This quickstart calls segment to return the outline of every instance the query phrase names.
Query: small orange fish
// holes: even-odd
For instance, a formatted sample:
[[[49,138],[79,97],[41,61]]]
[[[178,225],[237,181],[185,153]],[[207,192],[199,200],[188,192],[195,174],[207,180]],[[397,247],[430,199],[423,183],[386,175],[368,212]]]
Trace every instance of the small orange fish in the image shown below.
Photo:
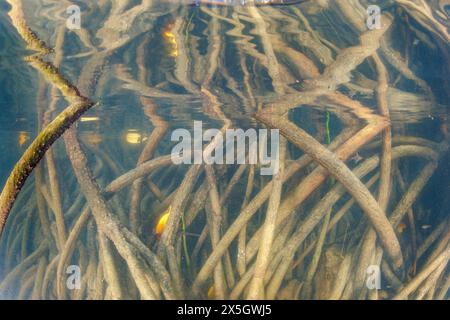
[[[401,222],[400,222],[397,227],[396,230],[398,234],[402,234],[407,227],[405,223]]]
[[[28,133],[24,131],[20,131],[18,137],[18,142],[19,146],[23,146],[29,139],[29,137]]]
[[[159,237],[160,237],[165,229],[165,227],[172,209],[172,206],[168,206],[170,207],[163,213],[159,219],[157,224],[155,228],[155,234]]]
[[[175,25],[173,23],[169,23],[163,30],[162,35],[165,41],[165,43],[168,49],[168,54],[169,56],[174,58],[178,56],[178,45],[177,41],[176,36],[173,32],[172,29]]]

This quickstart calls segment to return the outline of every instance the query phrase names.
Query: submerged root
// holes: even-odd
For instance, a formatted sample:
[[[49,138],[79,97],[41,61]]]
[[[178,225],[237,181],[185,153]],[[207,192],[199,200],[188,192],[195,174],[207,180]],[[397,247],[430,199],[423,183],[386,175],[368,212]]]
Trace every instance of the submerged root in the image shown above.
[[[421,78],[420,66],[412,66],[413,47],[393,37],[400,20],[395,10],[385,10],[380,30],[367,30],[360,0],[336,1],[334,5],[309,1],[285,7],[181,7],[172,3],[159,12],[153,0],[140,3],[112,1],[110,6],[89,5],[85,21],[104,24],[97,34],[98,41],[85,29],[74,32],[83,51],[63,60],[64,27],[55,28],[56,50],[53,64],[42,58],[52,50],[27,26],[21,0],[9,0],[11,21],[29,49],[38,53],[25,60],[43,76],[36,99],[40,132],[11,172],[0,197],[1,271],[0,293],[16,299],[172,299],[180,298],[243,299],[443,299],[448,293],[449,227],[445,212],[434,212],[426,200],[427,186],[442,188],[438,175],[446,175],[440,164],[448,155],[445,112],[439,110],[437,90]],[[219,163],[196,163],[187,167],[172,163],[170,130],[199,119],[199,113],[208,120],[205,129],[220,123],[222,137],[228,129],[241,127],[279,129],[281,136],[278,174],[268,177],[258,174],[265,164],[250,163],[250,148],[243,153],[245,161],[232,166]],[[393,8],[403,7],[418,23],[410,32],[428,33],[421,50],[436,42],[431,50],[437,55],[447,37],[429,6],[422,1],[396,0]],[[144,119],[142,128],[133,127],[132,139],[119,142],[115,134],[103,133],[118,115],[102,114],[115,108],[136,108]],[[390,288],[368,291],[365,285],[367,265],[378,264]],[[108,98],[77,128],[70,128],[94,103],[82,95],[117,98],[118,105],[111,106]],[[212,155],[230,143],[215,136],[194,151],[196,156]],[[66,267],[76,264],[82,271],[80,291],[67,290]],[[84,64],[81,70],[67,68],[79,77],[76,87],[58,69],[61,62]],[[59,153],[58,145],[44,162],[39,161],[63,134],[67,154]],[[59,104],[58,91],[70,105],[52,120]],[[319,28],[331,17],[341,19],[327,32]],[[420,88],[419,93],[408,92],[404,84],[409,82]],[[150,69],[148,61],[156,61],[157,67]],[[34,171],[35,181],[25,181]],[[419,125],[428,118],[425,130]],[[43,79],[53,86],[49,91]],[[121,122],[135,121],[133,116]],[[442,209],[450,203],[442,200]]]

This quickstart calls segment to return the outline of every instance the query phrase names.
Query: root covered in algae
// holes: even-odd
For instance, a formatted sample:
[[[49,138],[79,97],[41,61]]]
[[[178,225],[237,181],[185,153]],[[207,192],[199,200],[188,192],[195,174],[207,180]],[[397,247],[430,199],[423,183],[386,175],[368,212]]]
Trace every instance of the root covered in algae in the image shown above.
[[[448,62],[447,33],[436,13],[425,1],[396,0],[381,15],[381,29],[368,30],[364,21],[366,0],[306,1],[272,1],[273,6],[214,6],[219,1],[199,1],[206,5],[186,6],[179,2],[129,1],[86,2],[85,25],[102,25],[98,31],[82,29],[71,34],[84,49],[64,61],[64,27],[48,27],[56,36],[55,50],[50,49],[27,24],[21,1],[9,0],[11,22],[33,54],[25,60],[42,75],[37,96],[40,132],[15,166],[0,197],[1,293],[13,298],[34,299],[368,299],[440,299],[448,296],[449,218],[428,203],[429,188],[442,188],[443,164],[448,158],[448,118],[441,106],[446,84],[428,84],[414,62],[419,51],[431,53]],[[173,126],[188,124],[202,116],[210,125],[219,123],[218,132],[241,127],[279,129],[281,135],[279,172],[273,176],[259,176],[260,163],[174,165],[168,140]],[[101,134],[110,119],[97,109],[89,124],[78,129],[71,125],[94,104],[87,96],[116,97],[121,112],[128,112],[136,105],[146,129],[133,131],[139,138],[131,147],[114,135]],[[379,265],[386,286],[379,290],[366,289],[367,266]],[[65,269],[74,263],[83,270],[80,290],[67,290]],[[81,64],[76,85],[63,76],[59,69],[61,61]],[[66,151],[48,157],[46,164],[37,166],[45,153],[62,134]],[[203,144],[206,155],[222,143],[217,135]],[[70,105],[55,116],[59,92]],[[409,36],[398,39],[397,30],[407,31]],[[55,11],[64,12],[65,4],[55,4]],[[162,213],[167,213],[165,224],[157,224]],[[416,23],[403,24],[404,13]],[[53,64],[43,58],[54,51]],[[24,182],[35,169],[35,181]],[[441,208],[448,208],[450,202],[442,198]],[[14,204],[14,212],[5,229],[5,223]],[[437,74],[445,75],[449,62]],[[251,150],[245,150],[244,158],[248,160]],[[154,51],[169,47],[169,52]]]

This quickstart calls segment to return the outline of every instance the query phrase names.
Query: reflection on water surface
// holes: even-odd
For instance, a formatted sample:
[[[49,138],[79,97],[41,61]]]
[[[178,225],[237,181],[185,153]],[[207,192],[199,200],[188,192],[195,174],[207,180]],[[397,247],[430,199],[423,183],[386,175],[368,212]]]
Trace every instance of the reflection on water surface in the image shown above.
[[[241,299],[448,299],[449,219],[449,85],[448,5],[443,1],[379,1],[380,28],[367,27],[369,0],[274,1],[276,5],[221,5],[220,1],[181,2],[177,1],[78,1],[80,28],[68,28],[67,18],[76,26],[76,8],[68,12],[71,1],[6,0],[0,2],[0,140],[0,179],[4,187],[0,201],[0,220],[8,218],[0,239],[0,297],[16,299],[170,299],[174,298]],[[236,157],[222,163],[174,164],[170,154],[179,141],[172,136],[177,128],[194,135],[194,121],[201,121],[204,131],[223,133],[227,130],[280,129],[280,143],[265,150],[260,142],[256,152],[278,151],[279,169],[275,175],[260,175],[263,164],[251,161],[251,135],[242,140],[245,161],[238,163]],[[71,115],[74,125],[55,142],[52,135],[61,131],[55,118],[71,107],[89,108]],[[192,141],[194,150],[221,152],[218,135]]]

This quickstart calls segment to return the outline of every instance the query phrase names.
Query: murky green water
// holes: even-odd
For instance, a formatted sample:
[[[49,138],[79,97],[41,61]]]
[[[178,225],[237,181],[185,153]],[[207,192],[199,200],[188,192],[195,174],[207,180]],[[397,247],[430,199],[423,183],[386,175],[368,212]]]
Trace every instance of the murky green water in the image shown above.
[[[426,17],[406,6],[385,1],[380,4],[383,16],[393,23],[376,39],[378,30],[368,31],[366,24],[366,1],[306,1],[299,4],[256,7],[246,6],[180,5],[173,1],[24,1],[0,1],[0,181],[3,186],[18,160],[45,126],[69,105],[65,97],[25,58],[34,54],[18,32],[9,15],[12,3],[21,3],[27,25],[56,52],[42,58],[57,65],[60,73],[96,104],[73,124],[94,182],[101,192],[97,198],[86,197],[86,189],[80,188],[62,137],[58,139],[25,183],[9,215],[0,242],[0,297],[11,299],[98,299],[181,298],[358,299],[379,298],[440,299],[448,297],[449,213],[450,174],[448,165],[449,79],[448,7],[437,1],[430,2],[433,14]],[[113,193],[105,193],[110,183],[147,161],[170,155],[177,142],[170,138],[177,129],[185,129],[194,136],[194,121],[202,121],[203,129],[266,129],[268,125],[287,137],[286,155],[278,175],[260,175],[262,164],[236,163],[194,165],[167,163],[152,170]],[[401,246],[402,266],[396,265],[388,249],[394,243],[367,239],[385,230]],[[110,224],[99,218],[105,210],[88,210],[100,201],[106,205],[126,244],[121,243]],[[72,4],[80,6],[81,29],[69,29],[73,16],[65,10]],[[379,290],[366,287],[366,270],[373,265],[380,280]],[[406,295],[404,290],[423,271],[428,275]],[[382,214],[385,223],[372,233],[375,214]],[[253,276],[255,265],[262,270],[264,289],[259,291],[261,279]],[[129,245],[140,262],[136,265],[123,248]],[[161,217],[165,216],[175,229],[169,236]],[[310,148],[305,136],[315,139],[322,149]],[[385,67],[387,85],[385,93],[379,83]],[[368,185],[354,192],[350,191],[356,180]],[[287,119],[301,131],[300,135],[285,123]],[[357,167],[370,166],[362,177]],[[284,179],[279,190],[273,186],[278,179]],[[336,163],[346,165],[344,171],[336,169]],[[387,199],[379,195],[379,189],[386,191]],[[161,279],[166,274],[170,287]],[[63,251],[66,261],[59,262]],[[136,236],[122,236],[129,231]],[[364,261],[362,251],[370,256]]]

